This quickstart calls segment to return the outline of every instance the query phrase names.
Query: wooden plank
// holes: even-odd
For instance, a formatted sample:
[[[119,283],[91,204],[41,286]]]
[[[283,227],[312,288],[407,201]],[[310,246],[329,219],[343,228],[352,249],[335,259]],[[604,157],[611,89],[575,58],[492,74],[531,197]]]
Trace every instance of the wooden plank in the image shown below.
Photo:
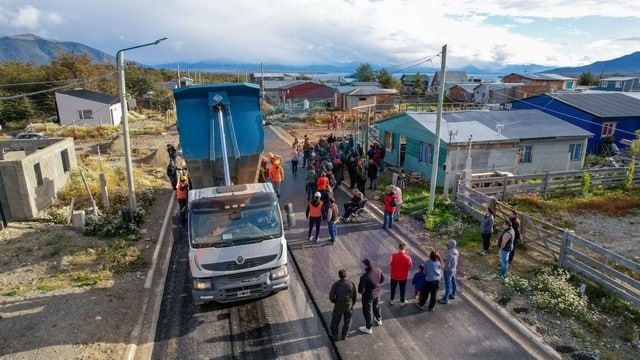
[[[637,292],[640,294],[640,282],[612,268],[607,265],[592,258],[574,249],[569,248],[565,249],[567,257],[566,261],[574,261],[570,258],[573,257],[579,260],[586,265],[590,266],[592,268],[601,272],[609,275],[614,281],[616,280],[620,281],[620,284],[627,284]]]
[[[593,281],[606,290],[613,293],[637,307],[640,307],[640,297],[636,294],[627,292],[624,288],[619,288],[617,283],[609,281],[605,278],[603,278],[597,273],[592,272],[587,266],[586,269],[583,265],[577,262],[568,261],[565,267],[573,270],[576,274]]]
[[[568,235],[573,243],[579,246],[582,246],[590,250],[595,252],[604,257],[608,260],[612,261],[624,267],[637,274],[640,274],[640,264],[633,261],[617,254],[609,250],[595,244],[572,233],[569,233]]]

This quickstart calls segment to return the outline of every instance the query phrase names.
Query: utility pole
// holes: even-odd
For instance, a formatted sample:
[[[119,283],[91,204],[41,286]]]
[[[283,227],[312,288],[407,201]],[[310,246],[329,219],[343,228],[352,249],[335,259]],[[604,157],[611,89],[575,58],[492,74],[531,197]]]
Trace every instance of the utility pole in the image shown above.
[[[439,164],[439,156],[440,138],[443,102],[444,98],[446,62],[446,57],[447,45],[445,44],[442,48],[440,77],[439,81],[440,83],[438,99],[438,106],[436,122],[436,128],[434,148],[433,154],[432,171],[429,200],[429,207],[428,211],[430,212],[434,211],[434,207],[436,192],[437,177]]]

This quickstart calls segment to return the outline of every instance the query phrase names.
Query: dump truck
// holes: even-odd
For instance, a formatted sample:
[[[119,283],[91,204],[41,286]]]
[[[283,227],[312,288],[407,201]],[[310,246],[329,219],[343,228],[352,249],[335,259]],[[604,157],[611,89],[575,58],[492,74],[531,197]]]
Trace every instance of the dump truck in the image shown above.
[[[257,179],[264,146],[264,133],[259,101],[259,87],[253,84],[236,83],[188,86],[174,90],[177,113],[177,124],[182,153],[192,185],[185,210],[181,208],[175,219],[174,239],[188,238],[189,262],[193,300],[198,305],[213,301],[223,303],[265,296],[274,292],[286,290],[290,283],[286,242],[278,198],[270,182],[258,183]]]

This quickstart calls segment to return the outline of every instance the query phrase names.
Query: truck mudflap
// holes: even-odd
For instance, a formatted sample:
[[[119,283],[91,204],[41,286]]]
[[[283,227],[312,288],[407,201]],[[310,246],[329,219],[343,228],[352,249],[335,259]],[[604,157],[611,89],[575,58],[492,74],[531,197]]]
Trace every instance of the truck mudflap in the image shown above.
[[[209,302],[225,303],[263,297],[275,292],[286,290],[290,283],[290,278],[287,271],[285,276],[277,278],[272,280],[272,272],[283,267],[252,272],[204,279],[193,279],[193,284],[192,293],[195,303],[199,305]],[[195,283],[202,283],[205,282],[209,284],[208,288],[204,290],[196,289]],[[284,265],[285,270],[288,266]]]

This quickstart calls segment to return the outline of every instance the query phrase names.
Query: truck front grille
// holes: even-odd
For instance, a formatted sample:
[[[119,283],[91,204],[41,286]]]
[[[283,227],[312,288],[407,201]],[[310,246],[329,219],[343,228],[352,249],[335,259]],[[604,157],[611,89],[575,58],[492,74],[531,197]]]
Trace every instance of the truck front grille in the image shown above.
[[[237,270],[248,269],[263,265],[268,263],[276,259],[277,254],[273,254],[275,255],[271,255],[245,259],[243,263],[239,264],[235,261],[230,261],[217,263],[207,264],[201,264],[202,268],[203,268],[209,271],[232,271]]]

